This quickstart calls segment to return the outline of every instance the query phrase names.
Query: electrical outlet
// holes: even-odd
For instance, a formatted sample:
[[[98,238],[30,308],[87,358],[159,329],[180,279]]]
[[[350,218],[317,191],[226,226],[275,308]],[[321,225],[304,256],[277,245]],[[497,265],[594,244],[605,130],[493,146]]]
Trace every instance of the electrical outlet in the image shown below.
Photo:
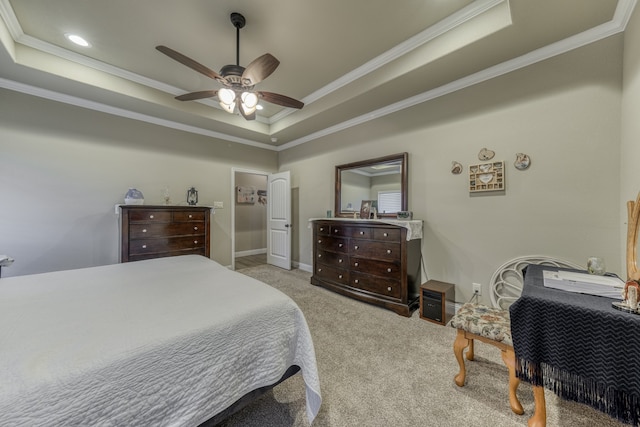
[[[221,201],[214,201],[213,206],[214,208],[218,209],[222,209],[223,207],[223,202]]]
[[[482,285],[478,283],[473,283],[473,291],[475,295],[482,295]]]

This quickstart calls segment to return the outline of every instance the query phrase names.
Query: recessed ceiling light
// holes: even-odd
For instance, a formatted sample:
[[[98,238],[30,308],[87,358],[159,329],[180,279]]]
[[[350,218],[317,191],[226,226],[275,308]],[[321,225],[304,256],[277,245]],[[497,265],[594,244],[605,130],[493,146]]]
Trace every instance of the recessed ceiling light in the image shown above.
[[[263,108],[263,106],[259,104],[256,106],[257,111],[258,110],[262,110]]]
[[[80,46],[85,47],[90,47],[90,43],[80,36],[75,34],[67,33],[65,33],[65,37],[72,42]]]

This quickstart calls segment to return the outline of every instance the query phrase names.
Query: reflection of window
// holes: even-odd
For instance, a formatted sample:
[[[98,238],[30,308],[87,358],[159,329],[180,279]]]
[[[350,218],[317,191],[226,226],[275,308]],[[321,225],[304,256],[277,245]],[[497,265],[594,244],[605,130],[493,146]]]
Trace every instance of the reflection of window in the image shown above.
[[[377,207],[379,213],[396,213],[401,210],[401,191],[379,191],[378,194],[378,209]]]

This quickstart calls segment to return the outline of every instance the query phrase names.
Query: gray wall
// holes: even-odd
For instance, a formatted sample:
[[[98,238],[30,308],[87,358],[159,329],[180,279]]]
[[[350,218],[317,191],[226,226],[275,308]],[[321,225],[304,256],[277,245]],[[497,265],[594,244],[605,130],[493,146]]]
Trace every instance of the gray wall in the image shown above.
[[[124,201],[124,195],[129,187],[136,187],[144,193],[146,204],[163,204],[161,190],[168,185],[173,203],[186,203],[186,190],[195,185],[199,194],[199,205],[212,206],[214,201],[223,201],[224,209],[217,209],[212,219],[212,258],[224,265],[231,263],[231,167],[274,172],[277,168],[277,153],[196,135],[83,109],[6,90],[0,90],[0,183],[0,253],[15,257],[14,265],[1,271],[4,277],[33,273],[116,263],[118,259],[118,224],[114,206]]]
[[[422,248],[426,271],[424,279],[436,279],[456,284],[456,299],[461,302],[471,299],[471,282],[483,283],[483,299],[489,302],[488,283],[495,269],[513,257],[538,254],[559,257],[585,266],[588,256],[603,256],[613,272],[621,272],[620,215],[620,130],[623,38],[616,36],[438,99],[317,141],[280,153],[280,169],[292,171],[293,186],[300,188],[299,221],[320,216],[333,205],[333,167],[337,165],[405,151],[409,153],[409,208],[416,218],[424,221],[425,232]],[[496,152],[495,160],[506,161],[506,192],[502,195],[470,196],[467,187],[468,164],[479,163],[478,153],[484,146]],[[300,263],[311,264],[311,231],[298,228]],[[519,171],[512,165],[518,152],[528,153],[533,162],[527,171]],[[466,167],[461,175],[449,173],[454,159]]]

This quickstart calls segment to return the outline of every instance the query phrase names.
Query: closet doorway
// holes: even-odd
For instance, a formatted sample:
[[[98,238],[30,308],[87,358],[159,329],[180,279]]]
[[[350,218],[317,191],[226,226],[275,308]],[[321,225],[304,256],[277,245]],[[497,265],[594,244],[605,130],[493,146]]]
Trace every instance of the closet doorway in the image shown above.
[[[267,263],[267,203],[266,194],[269,174],[265,172],[237,169],[232,169],[233,176],[232,183],[234,194],[232,202],[234,212],[232,216],[233,222],[232,255],[232,265],[234,270],[260,265]]]

